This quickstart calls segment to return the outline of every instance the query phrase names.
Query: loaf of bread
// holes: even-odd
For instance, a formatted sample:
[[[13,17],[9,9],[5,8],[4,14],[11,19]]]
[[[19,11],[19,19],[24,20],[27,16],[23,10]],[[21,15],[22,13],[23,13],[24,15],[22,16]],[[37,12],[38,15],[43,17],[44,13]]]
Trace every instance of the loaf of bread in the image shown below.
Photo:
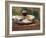
[[[27,15],[25,18],[29,20],[32,20],[36,17],[32,15],[31,15]]]

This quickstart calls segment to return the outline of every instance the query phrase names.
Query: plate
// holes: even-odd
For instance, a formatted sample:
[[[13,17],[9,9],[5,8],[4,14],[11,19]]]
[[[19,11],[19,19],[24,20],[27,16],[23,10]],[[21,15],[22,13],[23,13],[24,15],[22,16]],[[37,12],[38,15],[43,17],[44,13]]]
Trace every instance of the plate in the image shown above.
[[[28,20],[29,19],[24,19],[24,20],[16,22],[18,24],[23,24],[21,25],[30,24],[33,22]]]

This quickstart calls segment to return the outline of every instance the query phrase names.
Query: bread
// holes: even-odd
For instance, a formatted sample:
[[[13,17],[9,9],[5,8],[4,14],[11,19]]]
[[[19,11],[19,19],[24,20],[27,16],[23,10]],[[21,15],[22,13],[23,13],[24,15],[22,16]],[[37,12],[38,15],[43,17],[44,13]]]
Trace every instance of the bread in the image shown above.
[[[26,19],[31,20],[32,20],[36,17],[32,15],[28,15],[27,14]]]

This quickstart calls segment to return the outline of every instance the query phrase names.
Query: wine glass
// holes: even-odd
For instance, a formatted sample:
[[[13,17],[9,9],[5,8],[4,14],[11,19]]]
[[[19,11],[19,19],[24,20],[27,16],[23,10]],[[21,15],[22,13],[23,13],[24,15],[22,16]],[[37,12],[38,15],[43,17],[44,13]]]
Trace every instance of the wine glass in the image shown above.
[[[24,20],[27,15],[27,11],[25,10],[24,10],[23,9],[22,14],[24,16]]]

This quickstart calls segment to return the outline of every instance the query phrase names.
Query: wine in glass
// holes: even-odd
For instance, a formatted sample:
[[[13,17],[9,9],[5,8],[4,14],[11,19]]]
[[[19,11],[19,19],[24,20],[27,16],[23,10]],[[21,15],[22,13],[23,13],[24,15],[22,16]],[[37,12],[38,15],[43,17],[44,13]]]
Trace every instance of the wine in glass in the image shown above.
[[[24,16],[24,20],[27,15],[27,11],[25,10],[24,10],[23,9],[22,14]]]

